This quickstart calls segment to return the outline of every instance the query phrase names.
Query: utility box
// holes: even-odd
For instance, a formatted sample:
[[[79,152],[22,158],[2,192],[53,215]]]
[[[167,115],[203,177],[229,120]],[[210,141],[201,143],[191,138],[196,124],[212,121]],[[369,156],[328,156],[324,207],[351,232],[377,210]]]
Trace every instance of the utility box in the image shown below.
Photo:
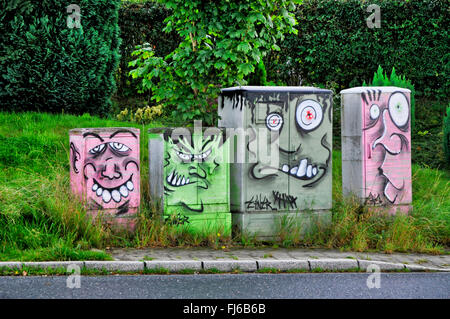
[[[103,221],[118,229],[123,229],[134,232],[140,200],[140,145],[139,141],[140,131],[134,128],[77,128],[69,131],[70,147],[70,169],[71,189],[83,201],[87,204],[88,214],[94,218],[100,216]]]
[[[192,233],[208,233],[231,235],[230,197],[229,188],[229,146],[221,129],[196,127],[194,128],[155,128],[149,130],[149,176],[151,198],[157,210],[162,213],[165,222],[187,230]]]
[[[356,87],[341,91],[342,111],[341,115],[342,131],[342,172],[343,192],[345,196],[356,196],[362,204],[380,208],[387,207],[388,212],[396,212],[399,208],[403,213],[411,210],[412,195],[411,172],[411,121],[410,90],[396,87]]]
[[[291,233],[295,231],[302,235],[313,230],[318,226],[323,227],[331,223],[332,192],[332,91],[311,87],[272,87],[242,86],[222,89],[219,99],[218,111],[220,116],[219,127],[226,128],[226,133],[231,145],[230,161],[231,179],[231,207],[234,230],[238,233],[253,235],[261,239],[270,239],[279,238],[283,232]]]

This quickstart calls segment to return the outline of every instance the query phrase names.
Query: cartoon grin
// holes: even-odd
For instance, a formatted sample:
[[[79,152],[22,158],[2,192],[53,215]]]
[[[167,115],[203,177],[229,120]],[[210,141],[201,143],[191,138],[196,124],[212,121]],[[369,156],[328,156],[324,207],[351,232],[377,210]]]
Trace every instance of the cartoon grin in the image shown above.
[[[114,188],[103,187],[94,177],[93,182],[92,191],[96,193],[97,197],[101,197],[104,203],[108,203],[112,200],[118,204],[123,198],[128,198],[130,192],[134,191],[134,185],[132,181],[133,173],[128,180],[124,183]]]
[[[283,164],[281,169],[279,170],[291,176],[301,180],[310,180],[314,178],[319,172],[317,165],[313,164],[308,158],[304,158],[299,161],[298,165],[293,165],[291,168],[288,164]]]

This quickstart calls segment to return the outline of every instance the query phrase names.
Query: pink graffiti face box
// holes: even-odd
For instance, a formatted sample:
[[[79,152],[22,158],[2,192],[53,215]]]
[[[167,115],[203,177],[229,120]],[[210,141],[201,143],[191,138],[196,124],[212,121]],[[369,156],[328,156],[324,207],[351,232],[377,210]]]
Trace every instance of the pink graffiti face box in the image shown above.
[[[369,90],[365,93],[361,93],[363,109],[364,137],[363,142],[365,146],[364,153],[365,172],[364,177],[366,188],[366,198],[370,201],[386,202],[393,204],[411,203],[412,199],[411,186],[411,164],[410,111],[410,95],[403,92],[384,93],[380,90]]]
[[[89,211],[93,213],[101,211],[111,217],[120,218],[135,216],[140,203],[140,191],[139,130],[132,128],[95,128],[91,129],[75,129],[70,131],[70,169],[72,191],[87,203]]]
[[[342,91],[342,149],[343,171],[343,188],[344,194],[354,193],[358,195],[366,205],[406,205],[412,203],[411,162],[411,118],[410,91],[405,89],[392,87],[360,87]]]

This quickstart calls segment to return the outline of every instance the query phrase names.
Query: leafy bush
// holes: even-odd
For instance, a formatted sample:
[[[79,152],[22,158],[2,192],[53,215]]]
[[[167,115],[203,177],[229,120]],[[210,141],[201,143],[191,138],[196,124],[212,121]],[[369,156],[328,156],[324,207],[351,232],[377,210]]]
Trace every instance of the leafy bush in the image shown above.
[[[163,2],[172,14],[165,20],[167,24],[163,31],[170,32],[175,30],[182,40],[178,47],[164,58],[157,56],[151,46],[141,46],[133,54],[137,58],[129,64],[135,68],[131,72],[132,77],[142,79],[142,91],[151,90],[153,94],[152,99],[176,107],[172,115],[185,121],[200,117],[208,124],[214,124],[216,116],[217,97],[221,87],[247,83],[244,78],[254,71],[261,58],[274,49],[278,49],[276,41],[284,38],[284,33],[295,32],[294,26],[296,22],[291,11],[295,9],[294,2],[289,0],[249,1],[224,1],[220,2],[199,0],[191,1],[171,0]]]
[[[148,124],[158,116],[162,115],[162,105],[152,106],[153,107],[147,106],[143,108],[138,108],[135,112],[131,111],[131,112],[126,108],[117,115],[117,119],[121,121],[127,121],[134,122],[142,124]]]
[[[74,19],[76,11],[67,12],[69,5],[74,1],[44,0],[5,0],[0,2],[0,27],[2,31],[0,35],[0,109],[11,111],[32,111],[65,112],[79,114],[87,112],[97,114],[106,114],[111,104],[110,97],[115,90],[114,74],[119,61],[119,37],[118,14],[120,0],[83,0],[77,2],[81,11],[79,26]]]
[[[415,92],[414,85],[408,80],[403,76],[397,76],[395,71],[395,67],[393,67],[390,77],[384,72],[382,67],[378,66],[377,72],[374,74],[372,82],[368,85],[364,82],[362,86],[392,86],[409,89],[411,92],[410,100],[411,98],[411,129],[415,128]]]
[[[138,95],[138,90],[140,82],[129,77],[130,68],[127,64],[133,59],[131,53],[136,50],[136,46],[145,43],[149,43],[157,56],[165,56],[171,52],[177,47],[181,40],[176,32],[164,33],[163,29],[165,26],[164,20],[170,15],[170,11],[160,4],[152,1],[133,0],[135,1],[124,1],[119,11],[119,20],[120,32],[122,41],[120,47],[120,51],[122,56],[116,78],[118,85],[118,95],[128,97]]]
[[[446,163],[447,161],[448,166],[450,166],[450,106],[446,108],[446,113],[444,118],[443,131],[443,145],[445,157]]]
[[[250,75],[248,81],[248,85],[261,86],[274,86],[277,85],[273,82],[269,82],[267,79],[267,72],[264,64],[263,59],[261,59],[258,64],[255,71],[251,74]]]

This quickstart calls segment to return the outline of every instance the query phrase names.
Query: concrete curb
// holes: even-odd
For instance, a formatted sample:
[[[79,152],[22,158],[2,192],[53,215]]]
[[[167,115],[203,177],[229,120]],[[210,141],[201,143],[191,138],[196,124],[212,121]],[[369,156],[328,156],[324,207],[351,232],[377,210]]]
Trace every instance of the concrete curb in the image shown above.
[[[408,269],[414,272],[421,271],[444,272],[450,272],[450,269],[387,262],[353,259],[327,259],[306,259],[302,260],[296,259],[278,260],[274,259],[238,260],[205,260],[201,261],[191,260],[164,260],[142,261],[63,261],[59,262],[55,261],[49,262],[0,262],[0,269],[15,269],[20,270],[24,267],[29,268],[52,269],[62,268],[67,269],[69,265],[75,265],[81,268],[93,270],[99,270],[129,272],[138,272],[153,269],[153,270],[164,269],[174,273],[186,270],[200,271],[204,270],[208,271],[217,270],[220,272],[230,272],[235,270],[239,270],[245,272],[254,272],[265,269],[276,269],[280,271],[298,270],[309,271],[313,271],[319,269],[326,271],[342,271],[359,269],[365,271],[370,265],[374,270],[378,267],[381,272],[386,271],[396,271]]]
[[[246,272],[253,272],[258,270],[257,264],[256,260],[204,260],[203,263],[203,270],[211,270],[216,269],[222,272],[227,272],[235,270],[238,270]]]
[[[309,261],[310,265],[310,269],[313,270],[319,268],[325,270],[329,270],[333,271],[340,270],[347,270],[359,268],[358,265],[358,261],[355,259],[312,259],[310,260]]]
[[[176,261],[145,261],[145,265],[146,269],[152,269],[156,270],[161,268],[169,270],[171,272],[178,272],[184,270],[189,270],[200,271],[204,268],[201,261],[186,260],[178,260]]]
[[[281,271],[298,270],[306,270],[310,271],[311,269],[308,260],[295,260],[291,259],[293,260],[257,260],[258,270],[267,269],[267,268],[272,269],[276,269]]]
[[[67,270],[69,266],[69,265],[73,265],[77,266],[81,268],[85,265],[83,261],[63,261],[57,262],[51,261],[53,262],[24,262],[22,263],[22,267],[42,269],[55,269],[62,268]]]
[[[405,269],[405,265],[400,263],[393,263],[378,261],[362,260],[358,260],[359,264],[359,268],[365,271],[367,271],[367,267],[371,266],[373,270],[375,268],[372,266],[378,266],[381,271],[386,270],[400,270]]]
[[[137,271],[142,271],[146,268],[144,262],[136,261],[85,261],[84,264],[85,268],[93,270],[93,269],[97,270],[118,271],[128,272]]]

